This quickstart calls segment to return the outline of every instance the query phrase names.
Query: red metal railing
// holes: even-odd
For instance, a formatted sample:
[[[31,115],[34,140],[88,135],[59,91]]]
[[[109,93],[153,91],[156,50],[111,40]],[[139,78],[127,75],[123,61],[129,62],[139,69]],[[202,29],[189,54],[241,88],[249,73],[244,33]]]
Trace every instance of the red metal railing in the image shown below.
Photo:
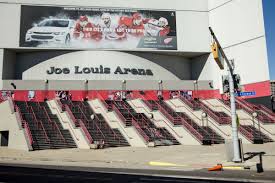
[[[88,119],[85,114],[83,110],[82,111],[81,107],[78,106],[79,109],[81,113],[82,117],[80,117],[86,121],[86,125],[87,123],[89,128],[90,126],[90,122],[88,122],[92,120],[90,119]],[[93,124],[93,129],[97,128],[96,129],[98,133],[99,131],[102,136],[104,140],[105,138],[105,136],[99,127],[96,123],[96,122],[91,123]],[[95,114],[95,118],[98,120],[99,120],[96,115]]]
[[[37,125],[38,126],[39,126],[38,121],[38,119],[37,119],[33,109],[32,106],[29,106],[27,107],[29,111],[32,115],[33,118]]]
[[[57,133],[59,136],[63,141],[64,143],[66,141],[59,128],[55,121],[53,121],[51,120],[45,107],[44,106],[40,106],[40,107],[45,113],[48,120],[48,122],[51,126],[52,124],[52,129],[54,129],[58,132]]]
[[[203,139],[203,137],[198,131],[198,129],[196,129],[191,125],[183,118],[182,119],[183,125],[187,130],[191,132],[191,134],[193,134],[201,143]]]
[[[22,127],[24,128],[28,136],[28,138],[30,145],[32,145],[34,141],[33,142],[33,138],[28,124],[25,120],[23,120],[21,111],[18,106],[17,106],[13,103],[15,110],[15,112],[18,112],[20,119]],[[14,102],[13,99],[12,101]]]
[[[231,100],[226,100],[218,99],[220,102],[224,104],[230,108],[231,108],[230,104],[231,106],[230,101]],[[237,102],[236,103],[236,109],[241,109],[242,108],[240,104]]]
[[[149,142],[150,139],[141,128],[137,122],[133,119],[132,118],[132,123],[135,128],[142,137],[143,137],[146,142]]]
[[[57,105],[58,108],[60,112],[64,111],[65,110],[65,106],[63,105],[59,99],[54,100],[56,101]]]
[[[73,122],[76,128],[78,126],[77,121],[70,108],[68,105],[65,105],[65,109],[68,114],[70,118]]]
[[[90,134],[82,120],[79,119],[79,123],[80,127],[83,131],[89,142],[91,144],[94,142],[93,139]]]
[[[187,120],[181,117],[177,114],[177,116],[175,117],[170,115],[165,108],[163,108],[160,104],[156,103],[157,104],[159,109],[162,113],[163,114],[167,117],[170,122],[172,122],[173,126],[175,124],[180,124],[182,125],[196,137],[194,138],[197,138],[201,143],[203,139],[203,137],[198,131],[198,129],[196,129],[186,121]],[[172,112],[172,109],[171,110]]]
[[[22,121],[23,127],[25,130],[27,134],[30,145],[33,145],[33,141],[34,143],[33,139],[29,126],[27,122],[26,121]]]
[[[33,110],[32,106],[28,106],[27,101],[26,103],[26,107],[27,106],[29,107],[28,108],[31,113],[36,125],[37,125],[37,129],[40,129],[38,128],[42,129],[43,132],[46,140],[45,141],[49,143],[50,141],[50,140],[43,125],[41,121],[37,119]]]
[[[97,117],[99,124],[100,122],[100,127],[99,125],[100,129],[102,127],[106,130],[112,134],[113,134],[113,138],[118,140],[118,143],[121,144],[121,139],[116,133],[110,126],[107,122],[107,121],[103,115],[102,114],[103,118],[101,121],[99,118],[98,118],[96,114],[95,113],[96,119]],[[101,125],[103,122],[103,126]]]
[[[210,109],[206,106],[205,105],[201,105],[201,109],[204,111],[212,118],[221,125],[226,125],[231,124],[231,120],[230,117],[219,116],[216,114]]]
[[[269,117],[274,118],[275,118],[275,113],[272,112],[274,111],[272,111],[263,105],[258,105],[257,107],[261,110],[265,112],[265,113],[269,115]]]
[[[105,111],[108,111],[108,105],[105,101],[103,97],[101,96],[102,95],[97,92],[96,94],[97,98],[101,101],[105,108]]]
[[[241,124],[239,128],[240,133],[244,135],[249,141],[253,142],[254,137],[252,133],[246,130],[246,128],[244,128]]]
[[[154,101],[154,105],[156,105],[161,113],[167,118],[169,122],[170,122],[174,125],[180,122],[180,119],[178,118],[174,118],[176,117],[171,116],[171,114],[169,114],[165,108],[164,108],[159,104],[157,103],[159,102]]]
[[[114,105],[113,104],[113,109],[123,123],[126,125],[126,119],[125,118],[121,113],[118,108]]]
[[[236,99],[237,104],[240,105],[241,108],[245,110],[245,111],[251,115],[252,115],[255,110],[254,111],[254,107],[249,104],[244,103],[242,100],[238,99]]]
[[[275,118],[273,117],[271,117],[262,112],[258,107],[245,101],[246,100],[239,99],[235,100],[240,104],[245,111],[251,115],[253,115],[254,112],[257,112],[258,114],[258,119],[263,123],[275,123]]]
[[[43,131],[44,135],[46,139],[45,141],[49,143],[50,143],[50,140],[47,134],[43,125],[41,121],[40,120],[36,122],[40,124],[38,124]]]
[[[188,112],[189,110],[189,113],[194,117],[192,118],[196,118],[199,122],[200,121],[202,120],[195,115],[194,114],[191,110],[192,109],[190,109],[185,106],[180,105],[180,106],[175,105],[172,101],[171,103],[172,105],[177,108],[184,107]],[[225,132],[218,127],[215,123],[210,120],[208,120],[209,124],[210,122],[212,126],[213,125],[217,130],[220,130],[218,131],[224,135],[229,137],[230,135],[225,133]]]
[[[150,110],[153,111],[153,104],[152,104],[146,100],[144,99],[141,100],[146,104],[144,105],[147,105]]]
[[[102,132],[98,126],[95,122],[92,122],[92,127],[91,124],[91,119],[88,119],[83,111],[79,105],[74,105],[71,101],[71,104],[67,105],[66,103],[66,110],[69,114],[73,120],[76,125],[77,121],[81,120],[82,124],[81,123],[83,131],[85,130],[86,135],[88,132],[89,134],[90,135],[89,131],[87,129],[87,127],[95,130],[101,134],[103,140],[104,138],[105,140],[105,136]],[[75,116],[74,115],[69,106],[74,107],[77,112],[80,112],[80,117],[81,119],[76,120]],[[91,138],[89,137],[87,136],[87,138]],[[85,129],[84,127],[85,125]]]
[[[192,109],[195,110],[200,108],[200,104],[194,101],[192,102],[184,97],[182,96],[180,96],[179,99],[186,104]]]

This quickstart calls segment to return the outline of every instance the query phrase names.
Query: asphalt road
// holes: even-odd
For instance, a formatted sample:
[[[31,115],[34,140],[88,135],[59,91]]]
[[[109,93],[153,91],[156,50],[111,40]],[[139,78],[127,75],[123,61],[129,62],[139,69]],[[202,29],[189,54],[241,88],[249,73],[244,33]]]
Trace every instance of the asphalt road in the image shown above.
[[[9,164],[0,164],[0,182],[34,182],[38,183],[47,182],[93,182],[112,182],[121,183],[125,182],[129,183],[148,182],[154,182],[158,183],[165,182],[184,182],[188,183],[199,182],[207,183],[218,182],[258,182],[262,183],[267,182],[275,182],[275,172],[266,172],[259,174],[253,171],[232,171],[210,172],[206,170],[192,171],[181,171],[159,170],[148,170],[126,169],[102,168],[96,168],[59,166],[37,165]]]

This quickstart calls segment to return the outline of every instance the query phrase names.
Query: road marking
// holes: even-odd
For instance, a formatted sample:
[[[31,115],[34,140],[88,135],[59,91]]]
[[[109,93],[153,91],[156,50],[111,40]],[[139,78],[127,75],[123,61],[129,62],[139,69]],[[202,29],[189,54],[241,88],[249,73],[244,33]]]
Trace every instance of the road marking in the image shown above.
[[[164,162],[156,162],[152,161],[148,163],[150,164],[148,165],[155,166],[166,166],[170,167],[168,166],[173,167],[171,166],[176,167],[185,167],[189,165],[179,164],[181,165],[172,163]]]

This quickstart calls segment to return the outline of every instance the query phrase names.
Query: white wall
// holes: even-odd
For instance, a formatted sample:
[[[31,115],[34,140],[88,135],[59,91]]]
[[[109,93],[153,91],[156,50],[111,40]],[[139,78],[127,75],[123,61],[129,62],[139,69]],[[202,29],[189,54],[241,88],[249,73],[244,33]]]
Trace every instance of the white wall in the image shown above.
[[[0,49],[0,88],[2,88],[2,83],[3,85],[2,81],[3,67],[4,52],[4,49]]]
[[[209,21],[210,25],[213,29],[218,37],[220,41],[223,45],[223,47],[227,47],[236,44],[265,35],[264,23],[263,19],[262,6],[262,0],[234,0],[209,12]],[[215,1],[221,1],[217,0]]]
[[[20,4],[34,4],[39,5],[37,4],[46,5],[57,5],[64,6],[62,5],[71,6],[91,6],[100,7],[98,6],[106,7],[127,8],[139,8],[154,9],[171,10],[175,9],[180,10],[192,10],[207,11],[208,7],[208,2],[205,0],[173,0],[169,2],[169,6],[167,3],[167,0],[135,0],[131,1],[127,0],[103,0],[105,1],[99,0],[83,0],[79,1],[73,0],[68,0],[64,1],[58,0],[43,0],[39,1],[35,0],[0,0],[0,2],[6,3],[7,2],[13,4],[13,3]]]
[[[0,120],[0,131],[9,131],[9,137],[8,148],[14,149],[25,150],[29,150],[27,139],[25,136],[24,129],[21,127],[19,126],[14,112],[13,114],[10,108],[9,103],[10,102],[6,101],[0,104],[0,113],[2,114]]]
[[[190,51],[191,52],[209,52],[210,50],[209,45],[210,39],[208,27],[209,27],[208,18],[209,20],[208,13],[209,12],[202,12],[184,11],[180,11],[178,12],[177,13],[177,32],[178,50],[186,52]]]
[[[229,59],[235,59],[236,73],[241,74],[241,84],[255,83],[269,80],[268,60],[267,55],[264,24],[263,17],[262,0],[231,0],[226,1],[214,0],[209,0],[209,24],[210,24],[223,47]],[[205,66],[202,71],[199,78],[202,79],[209,78],[209,76],[213,79],[215,88],[222,88],[222,80],[221,78],[222,74],[227,74],[226,70],[222,71],[221,72],[213,59],[212,54],[207,60]],[[198,58],[194,60],[199,60],[202,58]]]
[[[0,20],[1,24],[0,37],[0,48],[16,48],[19,46],[20,28],[20,5],[16,4],[2,4],[1,2],[0,7]]]
[[[76,1],[68,0],[66,2],[59,0],[44,0],[40,1],[30,0],[23,0],[19,1],[13,0],[0,0],[0,22],[4,24],[0,30],[0,48],[19,48],[20,18],[20,5],[23,4],[31,5],[70,6],[87,6],[96,7],[100,6],[105,7],[134,8],[138,9],[161,10],[175,10],[176,14],[177,22],[178,50],[182,52],[209,52],[209,48],[208,44],[209,40],[208,25],[208,4],[206,0],[175,0],[171,3],[167,4],[167,0],[149,0],[151,1],[141,0],[132,1],[124,0],[115,0],[117,1],[107,0],[104,1],[100,0],[91,1],[87,0]]]
[[[232,1],[233,0],[208,0],[208,10],[210,11],[216,8],[218,8],[218,7],[223,5]]]

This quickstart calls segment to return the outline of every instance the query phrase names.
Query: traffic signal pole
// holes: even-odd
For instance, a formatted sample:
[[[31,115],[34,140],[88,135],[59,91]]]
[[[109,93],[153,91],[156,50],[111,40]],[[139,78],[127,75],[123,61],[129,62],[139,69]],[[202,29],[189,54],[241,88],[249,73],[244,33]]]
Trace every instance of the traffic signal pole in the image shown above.
[[[209,27],[210,32],[213,38],[217,44],[221,53],[221,54],[224,59],[228,69],[230,94],[231,108],[231,112],[232,128],[232,132],[233,150],[233,162],[241,162],[240,154],[240,150],[238,132],[237,122],[236,107],[235,92],[233,76],[234,72],[234,68],[232,64],[228,59],[221,46],[218,40],[211,27]]]

